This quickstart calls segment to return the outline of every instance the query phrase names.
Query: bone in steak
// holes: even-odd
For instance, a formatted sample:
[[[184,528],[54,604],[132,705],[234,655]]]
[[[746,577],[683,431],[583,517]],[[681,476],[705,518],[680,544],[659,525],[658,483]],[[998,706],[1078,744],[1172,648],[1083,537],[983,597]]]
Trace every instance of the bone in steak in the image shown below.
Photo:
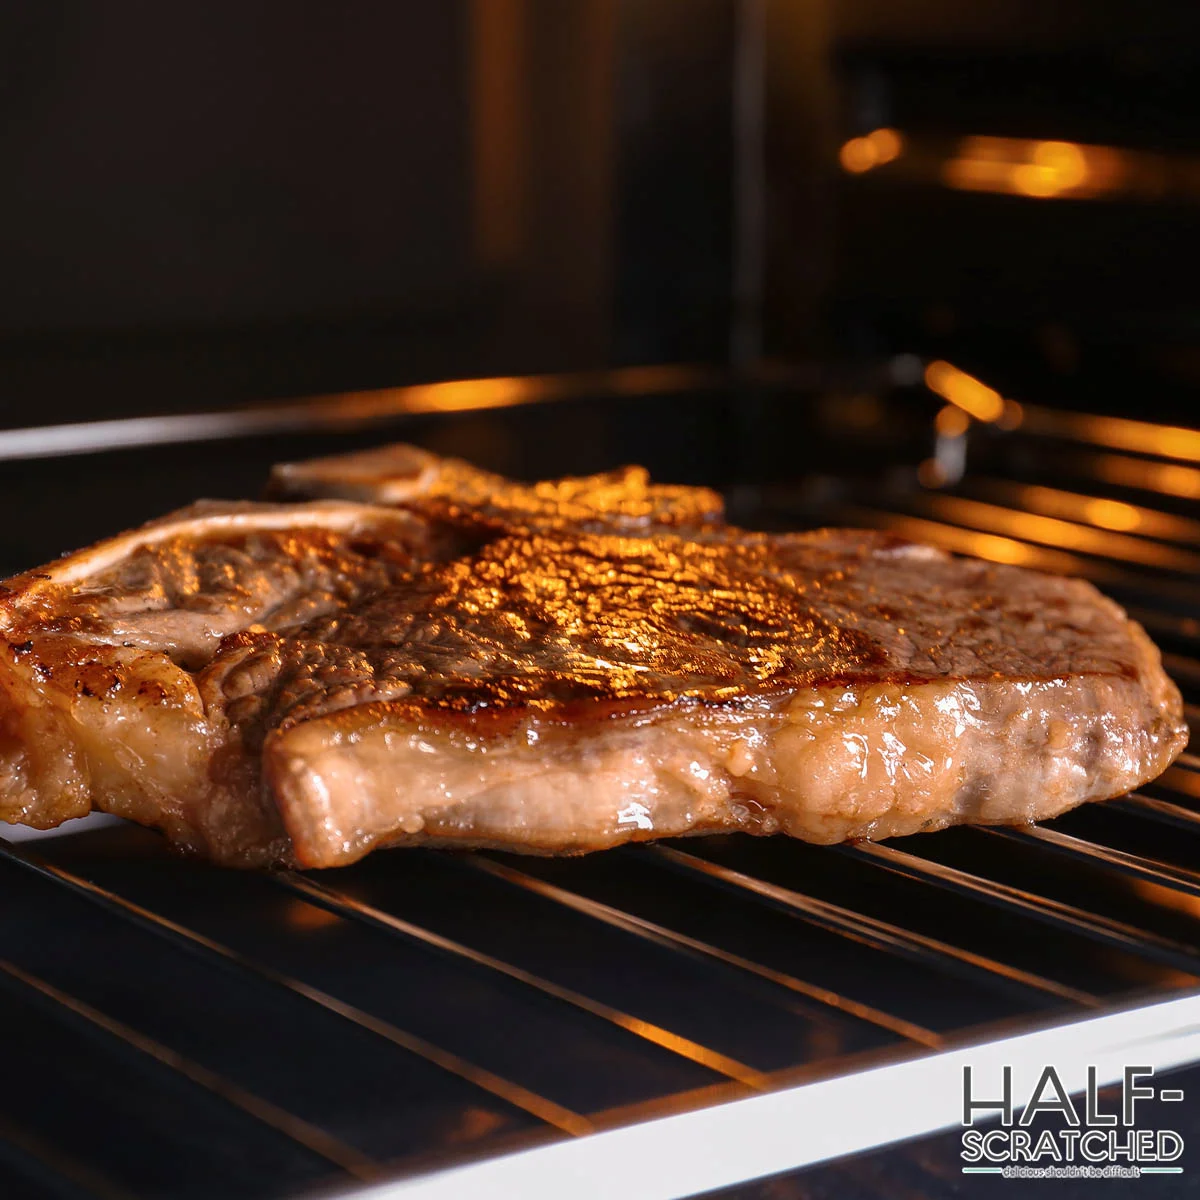
[[[719,498],[701,489],[655,487],[638,469],[526,487],[406,447],[276,469],[273,493],[323,499],[277,504],[202,504],[10,581],[0,596],[0,817],[44,827],[98,807],[162,829],[176,845],[231,865],[340,866],[383,844],[480,845],[540,853],[576,852],[675,834],[741,830],[824,842],[898,835],[960,822],[1023,823],[1129,790],[1160,773],[1185,744],[1180,698],[1144,631],[1086,583],[964,559],[866,531],[761,536],[722,525]]]

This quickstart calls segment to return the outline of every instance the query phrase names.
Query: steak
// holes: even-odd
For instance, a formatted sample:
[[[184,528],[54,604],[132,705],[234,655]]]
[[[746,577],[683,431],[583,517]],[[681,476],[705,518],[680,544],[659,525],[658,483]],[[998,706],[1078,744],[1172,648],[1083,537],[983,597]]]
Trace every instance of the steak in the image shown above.
[[[427,526],[404,511],[334,501],[295,505],[201,503],[6,582],[0,591],[0,819],[45,829],[98,808],[162,829],[180,847],[240,861],[286,861],[290,850],[277,813],[259,785],[259,768],[243,754],[222,709],[209,709],[201,692],[203,676],[226,635],[239,631],[287,629],[388,586],[429,551]]]
[[[523,484],[483,471],[461,460],[442,458],[407,444],[394,444],[369,451],[276,466],[271,473],[267,494],[278,499],[336,498],[409,508],[458,531],[491,534],[517,529],[557,528],[638,535],[672,528],[687,529],[724,522],[723,501],[718,494],[706,488],[652,484],[644,467],[630,466],[602,474]]]
[[[431,843],[567,854],[664,836],[737,830],[824,842],[894,836],[961,822],[1022,823],[1050,817],[1082,802],[1119,795],[1159,774],[1185,745],[1181,700],[1144,631],[1086,583],[952,556],[875,532],[835,530],[783,535],[752,534],[723,524],[719,498],[703,489],[658,487],[640,469],[525,486],[405,447],[277,468],[271,484],[279,504],[202,504],[7,582],[0,604],[0,817],[45,827],[97,807],[162,829],[175,845],[231,865],[341,866],[384,844]]]

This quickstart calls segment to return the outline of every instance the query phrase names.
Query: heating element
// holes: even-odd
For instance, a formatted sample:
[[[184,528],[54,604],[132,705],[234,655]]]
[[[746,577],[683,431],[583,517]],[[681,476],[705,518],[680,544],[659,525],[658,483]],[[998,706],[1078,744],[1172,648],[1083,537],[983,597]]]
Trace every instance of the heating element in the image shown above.
[[[568,1179],[563,1147],[598,1145],[663,1118],[705,1120],[710,1138],[741,1129],[749,1097],[837,1110],[847,1082],[875,1069],[908,1096],[909,1125],[798,1130],[792,1162],[726,1154],[735,1177],[666,1161],[653,1194],[686,1195],[948,1125],[945,1096],[924,1108],[921,1076],[960,1047],[1047,1036],[1082,1061],[1096,1041],[1085,1021],[1123,1020],[1120,1037],[1167,1031],[1197,1019],[1190,997],[1200,990],[1200,756],[1189,753],[1144,792],[1026,829],[963,828],[874,845],[815,847],[782,838],[715,837],[631,847],[571,860],[411,850],[377,853],[352,868],[316,873],[234,873],[171,858],[153,834],[112,822],[71,834],[0,842],[0,1006],[6,1031],[0,1099],[0,1194],[115,1197],[346,1195],[389,1180],[410,1181],[395,1194],[429,1195],[470,1162],[473,1196],[509,1180]],[[1200,493],[1200,433],[1027,408],[1005,428],[972,420],[931,425],[929,459],[883,485],[839,478],[736,490],[737,516],[776,525],[851,524],[879,526],[964,553],[1092,578],[1148,627],[1185,694],[1194,730],[1200,695],[1200,524],[1189,513]],[[1160,1060],[1165,1067],[1200,1057],[1194,1030]],[[664,1161],[684,1153],[689,1126],[664,1126]],[[586,1160],[601,1184],[607,1156]]]

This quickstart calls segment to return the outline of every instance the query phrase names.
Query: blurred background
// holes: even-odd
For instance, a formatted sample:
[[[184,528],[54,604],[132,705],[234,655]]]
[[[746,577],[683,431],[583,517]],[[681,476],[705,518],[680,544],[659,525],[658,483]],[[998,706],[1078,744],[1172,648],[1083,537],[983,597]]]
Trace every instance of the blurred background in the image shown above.
[[[331,448],[330,438],[288,438],[286,421],[216,455],[120,450],[81,461],[47,498],[43,473],[69,443],[7,437],[3,429],[195,412],[438,381],[685,364],[702,372],[608,377],[590,389],[605,402],[516,415],[490,413],[518,396],[469,390],[425,397],[422,411],[466,414],[387,430],[519,475],[593,470],[638,457],[661,474],[727,486],[795,481],[828,453],[876,473],[904,464],[935,486],[960,474],[953,445],[928,465],[930,424],[946,399],[972,419],[1004,425],[998,399],[1191,424],[1200,367],[1200,133],[1200,8],[1187,3],[1004,0],[454,0],[303,8],[256,0],[186,11],[138,0],[103,5],[57,0],[4,6],[0,22],[0,460],[15,492],[33,488],[43,521],[0,538],[1,565],[14,568],[203,493],[256,494],[265,460]],[[83,430],[69,446],[99,450],[104,432]],[[199,426],[173,426],[164,442],[195,441]],[[80,497],[102,484],[105,503],[89,512]],[[961,433],[952,412],[938,436]]]
[[[869,360],[900,352],[947,357],[1022,397],[1092,407],[1183,409],[1200,373],[1197,224],[1200,207],[1200,10],[1188,3],[1009,0],[569,0],[452,0],[310,8],[251,0],[184,10],[140,0],[6,4],[0,16],[0,420],[6,425],[168,411],[435,379],[665,362]]]

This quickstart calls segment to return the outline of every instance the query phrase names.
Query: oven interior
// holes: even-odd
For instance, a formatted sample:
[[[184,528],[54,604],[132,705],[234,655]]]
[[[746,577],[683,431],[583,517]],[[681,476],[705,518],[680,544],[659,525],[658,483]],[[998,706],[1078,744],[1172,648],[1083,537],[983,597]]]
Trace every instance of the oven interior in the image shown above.
[[[1089,578],[1147,627],[1184,694],[1193,731],[1200,713],[1200,357],[1196,354],[1198,9],[1188,5],[850,0],[469,1],[347,9],[341,21],[259,1],[186,19],[170,7],[25,6],[0,13],[0,147],[12,181],[0,194],[0,472],[11,513],[0,525],[0,574],[13,573],[203,496],[257,496],[271,463],[405,439],[525,479],[644,463],[658,479],[721,487],[734,522],[753,528],[872,526],[983,558]],[[1,1195],[83,1197],[349,1195],[385,1179],[436,1180],[454,1167],[1016,1033],[1188,995],[1200,986],[1200,758],[1190,752],[1143,792],[1027,829],[962,828],[883,844],[816,848],[780,839],[702,838],[561,860],[403,850],[322,874],[237,874],[170,857],[152,833],[101,821],[34,838],[15,828],[0,841]],[[864,1125],[855,1159],[723,1196],[960,1196],[954,1149],[925,1142],[889,1158]]]
[[[846,1073],[962,1043],[1184,994],[1200,985],[1200,758],[1188,754],[1144,792],[1025,829],[962,828],[885,843],[829,847],[739,836],[686,839],[562,860],[416,850],[383,851],[348,869],[310,873],[234,873],[171,857],[153,834],[117,823],[3,841],[0,860],[8,901],[0,918],[0,998],[7,1028],[0,1150],[4,1195],[282,1196],[439,1172],[448,1166]],[[446,449],[498,441],[523,446],[533,475],[583,428],[597,430],[576,469],[609,457],[632,423],[662,476],[712,478],[716,463],[673,461],[672,428],[700,414],[742,437],[747,410],[770,425],[803,409],[812,469],[796,484],[725,480],[734,518],[753,527],[801,527],[832,523],[886,528],[963,553],[1080,575],[1112,594],[1152,631],[1195,716],[1200,689],[1195,603],[1200,590],[1200,525],[1189,514],[1200,488],[1200,434],[1024,405],[1002,424],[979,421],[931,393],[907,359],[864,373],[793,372],[723,383],[686,374],[558,380],[551,399],[451,416],[403,415],[403,389],[353,429],[334,400],[312,404],[300,428],[294,411],[245,416],[293,424],[291,432],[80,453],[66,459],[62,511],[71,515],[102,480],[136,479],[130,513],[154,480],[164,506],[200,491],[254,492],[272,459],[402,436]],[[13,557],[46,554],[59,533],[51,506],[37,545],[9,546]],[[127,520],[119,487],[111,509],[95,515],[100,524]],[[130,441],[139,429],[110,425],[103,438]],[[7,469],[36,474],[46,462],[30,456]]]

